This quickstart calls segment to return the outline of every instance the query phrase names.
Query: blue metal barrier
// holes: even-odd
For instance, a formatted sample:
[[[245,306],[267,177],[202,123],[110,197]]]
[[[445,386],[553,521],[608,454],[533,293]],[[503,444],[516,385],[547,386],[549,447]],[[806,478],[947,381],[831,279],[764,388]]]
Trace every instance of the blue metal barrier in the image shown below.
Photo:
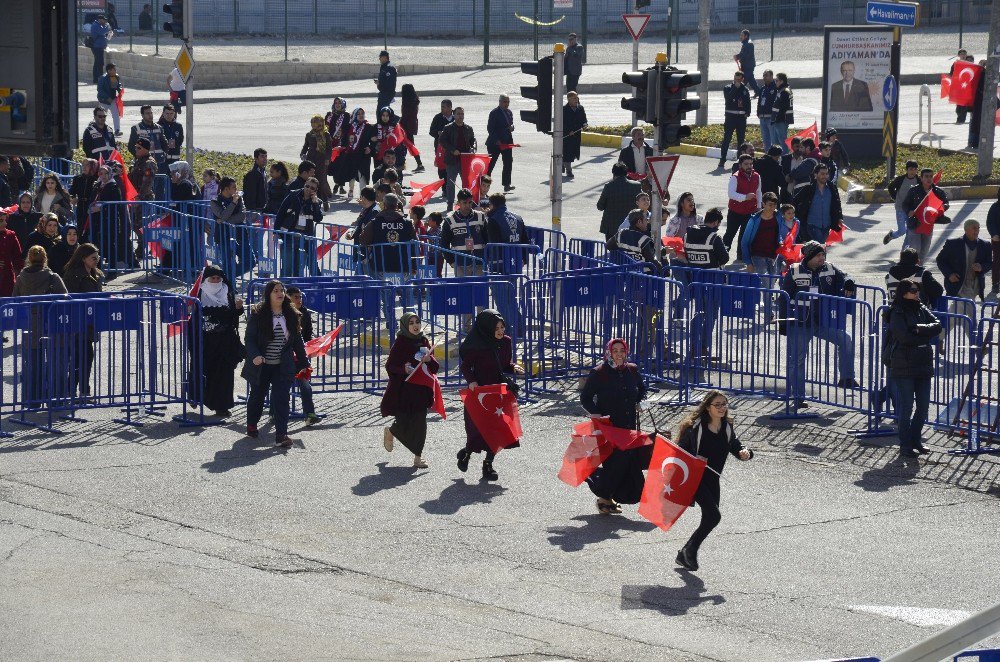
[[[1000,662],[1000,649],[981,649],[965,651],[953,657],[953,662]]]
[[[541,269],[542,274],[562,273],[589,268],[596,268],[606,266],[613,266],[611,262],[579,255],[565,251],[554,249],[547,249],[543,255]]]
[[[531,226],[526,226],[526,232],[531,243],[538,247],[543,252],[549,249],[563,250],[567,250],[568,245],[566,236],[563,232],[546,228]]]
[[[594,259],[605,260],[608,250],[605,241],[601,240],[593,240],[577,238],[572,238],[569,243],[569,252],[581,256]]]
[[[524,275],[531,279],[538,279],[540,272],[540,266],[542,251],[538,246],[506,243],[492,243],[486,245],[484,253],[485,265],[488,272],[497,275]]]

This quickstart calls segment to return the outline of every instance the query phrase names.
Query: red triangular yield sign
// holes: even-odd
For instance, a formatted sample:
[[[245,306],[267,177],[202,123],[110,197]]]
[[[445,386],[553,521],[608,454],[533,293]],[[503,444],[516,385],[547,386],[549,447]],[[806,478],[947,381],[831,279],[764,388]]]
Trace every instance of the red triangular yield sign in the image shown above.
[[[662,156],[651,156],[646,158],[647,164],[647,171],[650,175],[659,193],[661,200],[666,199],[666,195],[672,175],[675,169],[679,159],[679,155],[666,155]]]
[[[650,20],[651,15],[647,14],[623,14],[622,17],[630,34],[634,40],[638,40]]]

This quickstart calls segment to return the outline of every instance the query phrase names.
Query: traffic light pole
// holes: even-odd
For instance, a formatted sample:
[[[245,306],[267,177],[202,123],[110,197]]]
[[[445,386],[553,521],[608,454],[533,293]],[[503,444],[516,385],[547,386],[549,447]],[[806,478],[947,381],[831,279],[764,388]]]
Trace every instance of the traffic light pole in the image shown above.
[[[656,101],[655,108],[656,127],[653,133],[653,156],[660,156],[660,148],[659,144],[660,136],[659,126],[663,108],[662,95],[664,91],[661,89],[664,69],[667,62],[667,54],[659,51],[656,56],[655,69],[655,88],[653,97]],[[662,244],[662,218],[663,202],[656,186],[652,186],[651,207],[652,235],[658,263]],[[647,177],[651,178],[652,176],[647,165]]]
[[[639,71],[639,39],[633,39],[632,62],[632,71]],[[638,113],[632,112],[631,125],[633,128],[637,126],[638,120]],[[636,95],[636,91],[633,88],[633,99]]]
[[[185,85],[186,105],[185,136],[186,160],[194,173],[194,125],[193,121],[195,77],[193,72]],[[188,0],[184,5],[184,39],[190,50],[193,58],[193,36],[194,32],[193,25],[193,0]]]
[[[550,178],[550,195],[552,211],[552,230],[561,231],[562,184],[563,170],[563,146],[564,124],[563,101],[565,84],[564,71],[565,45],[560,42],[554,45],[553,64],[553,120],[552,131],[553,141],[552,160]]]

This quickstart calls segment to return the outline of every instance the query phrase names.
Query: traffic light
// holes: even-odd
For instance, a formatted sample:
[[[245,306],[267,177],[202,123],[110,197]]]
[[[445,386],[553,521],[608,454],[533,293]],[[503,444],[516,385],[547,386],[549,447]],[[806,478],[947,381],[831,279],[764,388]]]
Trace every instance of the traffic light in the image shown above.
[[[651,67],[643,71],[637,72],[626,72],[622,74],[622,82],[636,88],[634,98],[623,97],[621,101],[621,108],[636,113],[638,119],[650,124],[655,124],[656,120],[656,81],[655,68]]]
[[[701,74],[696,72],[690,74],[683,70],[667,69],[662,72],[660,88],[659,147],[663,149],[680,144],[681,140],[690,136],[691,128],[682,124],[686,113],[700,108],[700,99],[687,99],[687,88],[701,84],[702,79]]]
[[[164,31],[172,34],[174,38],[185,39],[184,10],[184,0],[173,0],[168,4],[163,4],[163,12],[170,17],[170,21],[163,24]]]
[[[533,111],[521,110],[520,115],[522,121],[536,125],[537,131],[548,134],[552,132],[553,110],[553,56],[546,56],[535,62],[520,62],[521,72],[536,77],[537,86],[522,86],[520,89],[522,97],[537,101],[537,110]]]

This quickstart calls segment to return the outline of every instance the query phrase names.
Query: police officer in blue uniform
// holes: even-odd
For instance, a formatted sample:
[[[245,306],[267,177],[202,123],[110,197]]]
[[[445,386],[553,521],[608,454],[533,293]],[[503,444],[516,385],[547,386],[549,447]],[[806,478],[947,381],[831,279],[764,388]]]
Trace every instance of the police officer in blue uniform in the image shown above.
[[[607,240],[606,245],[609,250],[622,250],[638,260],[646,262],[656,262],[658,255],[654,244],[649,234],[649,219],[646,213],[639,209],[633,209],[628,216],[629,224],[627,228],[619,230],[617,234]]]
[[[729,253],[719,232],[723,216],[722,210],[716,207],[709,210],[705,215],[703,224],[689,228],[685,234],[684,245],[690,271],[686,274],[688,282],[718,284],[726,282],[720,268],[729,262]],[[718,289],[713,287],[694,287],[692,297],[695,304],[695,313],[691,320],[691,343],[692,361],[705,361],[710,357],[710,346],[721,303]]]
[[[456,196],[459,208],[447,215],[443,224],[440,239],[440,247],[482,259],[487,241],[486,216],[483,212],[473,209],[473,196],[469,188],[462,188]],[[482,275],[482,267],[478,264],[472,264],[468,261],[457,260],[453,254],[449,253],[444,257],[453,267],[456,276]]]
[[[486,217],[487,244],[514,244],[527,245],[531,243],[522,217],[507,210],[505,194],[499,192],[489,195],[489,211]],[[488,266],[490,273],[517,276],[521,275],[528,253],[523,249],[506,246],[499,250],[495,248],[489,251],[490,262]],[[514,280],[515,289],[503,285],[491,286],[496,306],[513,331],[519,333],[523,331],[520,315],[514,294],[518,283]]]
[[[725,86],[723,90],[725,105],[724,138],[722,143],[718,167],[724,170],[730,144],[735,130],[738,145],[742,145],[745,139],[747,118],[751,111],[751,102],[749,89],[744,85],[744,73],[738,70],[734,75],[733,82]]]

